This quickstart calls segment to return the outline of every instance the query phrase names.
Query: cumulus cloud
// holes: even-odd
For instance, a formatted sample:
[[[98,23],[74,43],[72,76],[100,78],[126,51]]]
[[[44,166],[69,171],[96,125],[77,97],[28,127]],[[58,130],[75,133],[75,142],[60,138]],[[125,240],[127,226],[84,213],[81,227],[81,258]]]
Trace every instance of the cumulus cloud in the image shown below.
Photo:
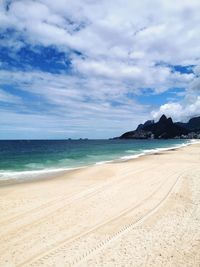
[[[151,88],[157,93],[165,91],[172,87],[184,87],[190,83],[194,78],[194,74],[190,73],[186,74],[181,74],[178,72],[173,72],[169,67],[163,66],[146,65],[142,63],[136,65],[126,62],[128,61],[97,60],[83,59],[77,57],[71,61],[75,69],[84,74],[89,76],[92,75],[96,77],[106,77],[110,79],[122,81],[126,84],[127,81],[133,83],[132,92],[138,91],[138,88]]]
[[[16,88],[15,95],[5,91],[0,91],[0,96],[4,102],[17,101],[19,92],[23,103],[15,113],[20,117],[21,125],[26,118],[20,114],[19,110],[28,113],[28,105],[34,117],[30,117],[30,120],[43,120],[38,116],[38,112],[43,112],[46,123],[53,132],[53,127],[50,121],[61,118],[60,125],[70,124],[73,132],[79,124],[78,132],[89,133],[94,126],[108,129],[104,136],[108,137],[136,126],[140,122],[148,118],[151,111],[152,116],[156,118],[162,113],[170,114],[175,119],[185,118],[197,114],[199,103],[199,60],[200,48],[199,44],[200,28],[200,2],[196,0],[161,1],[157,0],[150,1],[144,0],[142,2],[126,0],[93,1],[83,0],[70,1],[66,0],[27,0],[9,1],[5,0],[0,2],[0,22],[1,46],[10,49],[16,58],[20,50],[27,45],[33,49],[37,46],[45,48],[52,47],[57,51],[63,52],[70,62],[66,70],[55,74],[39,71],[29,65],[25,71],[18,68],[10,70],[0,68],[0,85],[9,84]],[[185,88],[185,96],[181,102],[167,102],[157,109],[151,104],[143,105],[134,100],[134,95],[142,95],[144,91],[153,95],[166,92],[172,88]],[[179,71],[172,66],[176,65],[184,67],[190,66],[193,72]],[[61,132],[68,129],[57,124],[55,126]],[[28,101],[28,93],[33,105]],[[0,111],[5,112],[5,108]]]
[[[152,116],[156,119],[158,119],[162,114],[166,114],[166,115],[171,117],[176,121],[187,121],[190,117],[200,116],[200,78],[197,77],[191,84],[191,85],[186,91],[184,98],[181,102],[170,102],[160,106],[159,110],[155,111],[152,111]]]
[[[31,0],[27,1],[21,0],[11,2],[7,11],[2,2],[0,10],[1,14],[1,27],[4,29],[11,27],[19,31],[26,39],[29,43],[40,43],[44,45],[54,45],[63,50],[71,48],[78,50],[87,56],[96,58],[103,57],[110,58],[114,57],[118,59],[122,58],[126,60],[131,57],[138,60],[138,55],[141,60],[146,61],[150,64],[155,61],[167,61],[175,64],[180,63],[192,64],[199,60],[196,58],[197,52],[200,52],[198,37],[200,30],[198,26],[200,21],[199,14],[200,3],[196,0],[191,1],[187,0],[175,2],[171,0],[165,2],[155,1],[143,1],[139,3],[127,0],[123,1],[94,1],[80,0],[73,3],[66,0],[57,0],[56,4],[49,0],[33,1]],[[188,47],[193,47],[193,49],[188,49]],[[133,64],[138,63],[134,60]]]
[[[196,0],[191,1],[187,0],[175,2],[171,0],[166,2],[162,2],[155,0],[150,2],[146,1],[139,3],[127,0],[123,1],[94,1],[80,0],[73,3],[61,0],[56,1],[56,4],[49,0],[33,1],[26,1],[22,0],[11,2],[7,12],[1,3],[1,9],[2,27],[6,28],[11,27],[18,29],[28,38],[30,42],[39,42],[45,45],[55,45],[63,49],[62,45],[78,49],[87,55],[100,56],[108,56],[108,52],[118,51],[119,55],[123,55],[127,59],[131,53],[143,54],[143,58],[155,60],[174,61],[195,61],[191,54],[196,57],[196,52],[199,51],[198,40],[199,26],[198,28],[200,3]],[[192,45],[195,46],[192,50],[186,49]]]
[[[167,103],[161,106],[158,111],[153,111],[152,114],[154,118],[155,119],[159,119],[162,114],[164,114],[174,119],[174,121],[187,121],[189,118],[197,116],[200,116],[200,96],[198,96],[193,103],[184,103],[186,102],[180,103]]]

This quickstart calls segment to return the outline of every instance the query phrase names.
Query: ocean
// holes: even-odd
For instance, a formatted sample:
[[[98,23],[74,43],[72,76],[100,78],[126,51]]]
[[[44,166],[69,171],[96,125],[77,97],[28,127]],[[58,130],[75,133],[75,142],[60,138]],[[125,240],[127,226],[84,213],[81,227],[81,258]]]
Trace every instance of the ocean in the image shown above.
[[[172,139],[174,140],[11,140],[13,141],[7,140],[6,141],[0,140],[0,180],[23,179],[34,179],[42,177],[77,168],[79,168],[95,164],[104,164],[102,163],[118,160],[126,160],[138,157],[145,154],[165,149],[186,145],[192,141],[186,140]]]

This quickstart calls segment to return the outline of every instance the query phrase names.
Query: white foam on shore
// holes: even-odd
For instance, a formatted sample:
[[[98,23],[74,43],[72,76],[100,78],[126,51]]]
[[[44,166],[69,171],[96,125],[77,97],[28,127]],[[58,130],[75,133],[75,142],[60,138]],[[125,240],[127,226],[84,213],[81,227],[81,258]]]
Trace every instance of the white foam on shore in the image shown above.
[[[90,165],[86,165],[84,166],[69,168],[63,168],[47,169],[28,171],[1,171],[0,174],[0,181],[6,182],[7,181],[24,181],[54,177],[68,171],[80,169],[88,167]],[[162,148],[148,149],[137,151],[141,153],[136,154],[136,151],[132,150],[128,150],[128,153],[133,152],[131,153],[135,152],[135,154],[123,156],[117,159],[96,162],[96,163],[92,165],[101,165],[109,163],[116,162],[126,161],[138,158],[145,155],[158,153],[158,152],[171,150],[187,146],[191,144],[200,143],[200,141],[193,139],[192,140],[185,142],[187,143],[178,144],[174,146]]]
[[[138,158],[145,155],[150,154],[154,154],[162,151],[166,151],[175,149],[187,146],[191,144],[200,143],[200,141],[198,141],[194,139],[191,140],[185,143],[179,144],[178,144],[174,146],[159,148],[146,149],[138,151],[139,153],[136,154],[136,151],[132,150],[128,150],[125,152],[130,153],[135,153],[131,155],[126,155],[121,157],[117,159],[106,161],[101,161],[96,163],[95,165],[100,165],[104,164],[109,163],[120,161],[125,161]]]
[[[96,162],[95,165],[102,165],[108,163],[114,162],[114,160],[106,160],[108,161],[104,161]]]
[[[179,144],[178,144],[174,146],[159,148],[148,149],[144,149],[142,153],[140,153],[128,156],[129,155],[121,157],[120,159],[125,160],[129,160],[133,159],[138,158],[145,155],[159,153],[157,152],[167,151],[183,147],[193,144],[198,143],[200,143],[200,141],[198,141],[194,139],[191,140],[185,143]]]
[[[64,173],[67,171],[84,168],[85,167],[79,167],[75,168],[70,168],[54,169],[32,170],[34,171],[4,171],[0,172],[0,181],[19,180],[25,181],[26,180],[32,180],[38,178],[40,178],[51,177],[55,175]]]
[[[145,153],[138,153],[140,154],[136,154],[127,156],[123,156],[119,159],[123,160],[126,160],[135,159],[145,155]]]

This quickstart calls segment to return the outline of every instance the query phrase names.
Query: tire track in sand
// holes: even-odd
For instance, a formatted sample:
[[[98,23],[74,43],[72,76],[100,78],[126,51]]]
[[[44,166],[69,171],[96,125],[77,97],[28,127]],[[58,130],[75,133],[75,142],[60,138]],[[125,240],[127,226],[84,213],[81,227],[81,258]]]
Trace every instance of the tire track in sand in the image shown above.
[[[149,196],[144,199],[139,203],[135,206],[124,211],[117,216],[116,216],[101,224],[97,225],[88,231],[83,233],[79,235],[66,240],[64,240],[55,245],[47,251],[43,252],[20,264],[17,266],[38,266],[38,265],[43,263],[43,262],[51,257],[55,256],[55,255],[63,250],[67,249],[68,245],[73,242],[86,236],[96,231],[102,227],[117,220],[136,209],[155,195],[165,184],[166,183],[159,185],[159,187]],[[149,211],[144,215],[140,217],[135,221],[122,227],[120,230],[103,241],[98,244],[98,245],[87,251],[81,256],[77,257],[74,261],[70,263],[68,261],[68,265],[71,266],[77,264],[94,253],[98,250],[102,249],[106,244],[117,238],[134,227],[140,222],[141,222],[155,212],[159,207],[165,200],[169,195],[177,183],[181,176],[182,175],[179,175],[175,182],[170,188],[170,189],[162,200],[155,206]],[[171,177],[175,175],[177,176],[177,173],[169,176]]]
[[[62,206],[55,210],[47,214],[36,220],[24,225],[21,225],[16,231],[16,228],[10,231],[8,229],[7,233],[4,228],[4,234],[0,237],[0,241],[3,238],[4,242],[14,237],[15,236],[22,236],[23,231],[28,233],[30,231],[28,231],[30,227],[37,226],[44,222],[49,220],[52,216],[58,214],[57,218],[62,215],[62,211],[66,211],[67,209],[67,205],[70,205],[75,203],[83,198],[85,200],[95,195],[99,192],[102,192],[102,190],[109,186],[118,183],[116,184],[127,182],[133,177],[131,177],[124,179],[125,177],[131,173],[136,174],[144,171],[142,170],[144,169],[138,169],[137,171],[133,172],[127,172],[123,177],[123,178],[116,179],[101,186],[102,187],[96,186],[98,187],[94,190],[90,190],[92,191],[87,194],[79,195],[76,197],[69,200],[71,201],[62,205]],[[150,168],[153,169],[154,167]]]
[[[99,189],[102,189],[107,186],[111,184],[116,182],[121,179],[121,177],[117,179],[112,178],[112,181],[109,181],[103,184],[104,185],[99,185],[95,187],[94,186],[90,186],[90,188],[80,193],[79,193],[72,197],[71,198],[63,196],[59,197],[48,202],[38,206],[25,212],[20,213],[15,216],[9,217],[8,219],[0,221],[0,226],[8,225],[9,223],[13,223],[17,221],[18,219],[20,220],[30,214],[32,215],[34,211],[38,212],[41,208],[43,209],[45,208],[50,209],[50,205],[58,205],[57,202],[60,201],[67,201],[72,202],[81,198],[90,193]],[[142,171],[142,168],[138,168],[133,174]],[[125,175],[125,176],[129,174],[131,172],[127,172]]]

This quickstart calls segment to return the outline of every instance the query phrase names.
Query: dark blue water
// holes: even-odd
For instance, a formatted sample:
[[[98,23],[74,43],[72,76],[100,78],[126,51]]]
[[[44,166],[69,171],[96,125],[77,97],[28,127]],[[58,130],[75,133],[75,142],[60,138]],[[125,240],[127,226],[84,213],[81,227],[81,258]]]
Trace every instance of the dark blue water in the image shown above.
[[[183,140],[75,140],[18,140],[14,141],[0,141],[0,179],[7,179],[11,174],[13,178],[17,175],[18,179],[23,172],[27,172],[37,173],[49,171],[62,170],[94,164],[112,160],[133,158],[137,155],[150,152],[159,149],[173,147],[190,141]]]

